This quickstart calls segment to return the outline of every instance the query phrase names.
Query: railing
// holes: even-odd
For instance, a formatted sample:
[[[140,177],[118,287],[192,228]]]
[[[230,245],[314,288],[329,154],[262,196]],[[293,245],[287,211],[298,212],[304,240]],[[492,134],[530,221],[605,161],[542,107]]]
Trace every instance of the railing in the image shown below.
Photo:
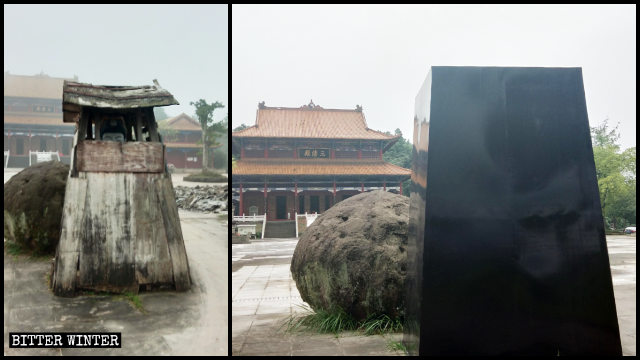
[[[313,213],[314,214],[309,214],[305,212],[305,214],[299,214],[298,216],[297,212],[295,216],[296,232],[296,238],[300,237],[299,236],[298,222],[298,218],[305,218],[306,227],[310,226],[316,219],[318,215],[317,212]]]
[[[32,155],[36,154],[36,163],[44,162],[54,160],[54,156],[57,157],[57,160],[60,161],[59,153],[57,152],[43,151],[29,151],[29,166],[33,165],[32,164]]]
[[[317,212],[313,214],[305,214],[307,221],[307,227],[311,225],[316,219],[318,215]]]
[[[266,215],[253,215],[245,216],[244,214],[241,216],[233,216],[233,221],[240,222],[261,222],[263,223],[262,228],[261,239],[264,239],[264,235],[266,223]]]

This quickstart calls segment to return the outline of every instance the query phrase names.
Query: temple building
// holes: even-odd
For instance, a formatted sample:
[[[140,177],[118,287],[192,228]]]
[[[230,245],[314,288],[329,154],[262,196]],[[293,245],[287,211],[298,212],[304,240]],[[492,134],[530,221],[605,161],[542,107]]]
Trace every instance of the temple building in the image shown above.
[[[410,177],[412,171],[383,161],[383,153],[400,138],[368,128],[362,108],[358,105],[355,110],[347,109],[326,109],[312,103],[298,108],[268,107],[262,102],[258,107],[255,125],[232,133],[232,152],[237,162],[232,171],[232,186],[234,194],[234,215],[266,215],[266,222],[294,220],[296,214],[313,213],[322,213],[338,202],[356,194],[377,189],[398,193],[402,193],[402,182]]]
[[[197,143],[201,140],[202,132],[200,124],[194,119],[183,113],[179,115],[163,120],[159,122],[159,130],[163,137],[163,141],[166,147],[166,154],[167,164],[173,164],[176,168],[183,169],[198,169],[202,168],[202,145]],[[211,147],[208,159],[208,167],[213,169],[213,152]]]
[[[42,73],[34,76],[13,75],[5,71],[4,76],[4,139],[5,167],[22,168],[29,166],[30,162],[30,152],[57,152],[61,161],[69,165],[75,125],[62,122],[62,92],[64,80],[78,81],[77,77],[70,79],[50,77]]]
[[[51,77],[42,73],[34,76],[16,75],[4,72],[4,139],[5,167],[16,168],[28,167],[37,157],[29,152],[50,152],[57,153],[56,159],[69,165],[75,127],[74,123],[63,123],[62,103],[63,85],[64,80],[78,81],[78,77],[68,78]],[[158,122],[165,146],[167,163],[172,164],[179,169],[202,169],[202,145],[198,143],[201,139],[202,131],[199,123],[185,113]],[[210,150],[208,167],[213,169],[213,146]]]

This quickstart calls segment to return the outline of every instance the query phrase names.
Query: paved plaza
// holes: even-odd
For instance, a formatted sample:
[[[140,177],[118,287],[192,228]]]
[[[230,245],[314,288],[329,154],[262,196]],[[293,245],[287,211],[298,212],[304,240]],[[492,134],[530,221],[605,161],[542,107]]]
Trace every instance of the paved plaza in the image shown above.
[[[284,356],[307,355],[402,355],[402,353],[388,349],[388,344],[393,341],[401,341],[402,334],[366,336],[356,332],[343,333],[337,337],[331,334],[303,333],[287,334],[281,326],[291,314],[304,312],[301,306],[305,305],[299,294],[289,269],[293,253],[298,239],[266,239],[253,241],[249,244],[233,244],[232,249],[232,355],[280,355]]]
[[[232,244],[232,355],[404,355],[400,352],[387,349],[392,341],[401,341],[403,335],[397,334],[381,336],[365,336],[358,333],[346,333],[339,336],[306,333],[286,334],[280,326],[293,312],[302,313],[300,306],[304,305],[289,270],[292,255],[298,239],[266,239],[262,240],[252,240],[250,244]],[[636,296],[635,291],[636,249],[636,236],[607,236],[607,241],[613,278],[614,290],[624,355],[636,355]]]

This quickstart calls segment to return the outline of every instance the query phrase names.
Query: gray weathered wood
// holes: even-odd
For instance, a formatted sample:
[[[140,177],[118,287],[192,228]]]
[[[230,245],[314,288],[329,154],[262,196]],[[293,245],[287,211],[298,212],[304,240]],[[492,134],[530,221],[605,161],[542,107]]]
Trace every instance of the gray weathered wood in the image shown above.
[[[123,143],[110,141],[81,141],[77,147],[77,167],[78,171],[96,172],[128,172],[159,173],[164,172],[164,155],[163,144],[148,142],[144,143],[138,142],[127,142]]]
[[[63,213],[61,223],[61,236],[59,244],[56,251],[56,258],[54,266],[55,271],[52,280],[52,285],[55,293],[59,295],[66,296],[72,295],[76,289],[76,276],[80,247],[81,227],[75,225],[81,223],[84,215],[85,201],[87,186],[86,179],[82,178],[71,177],[67,179],[65,191],[65,202],[63,206]]]
[[[61,240],[58,246],[53,278],[54,292],[59,295],[69,296],[79,289],[120,292],[125,291],[137,292],[140,285],[171,284],[178,290],[188,290],[191,284],[187,257],[171,180],[166,174],[138,173],[106,173],[80,172],[78,178],[69,178],[66,191]]]

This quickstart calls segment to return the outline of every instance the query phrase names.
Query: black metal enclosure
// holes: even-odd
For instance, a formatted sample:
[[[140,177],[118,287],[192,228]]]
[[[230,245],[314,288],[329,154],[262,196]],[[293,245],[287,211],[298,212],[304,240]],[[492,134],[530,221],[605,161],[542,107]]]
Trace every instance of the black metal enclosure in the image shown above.
[[[404,341],[411,354],[433,355],[622,355],[611,275],[595,170],[581,68],[433,67],[417,97],[414,122],[414,149],[408,255],[407,311]]]

